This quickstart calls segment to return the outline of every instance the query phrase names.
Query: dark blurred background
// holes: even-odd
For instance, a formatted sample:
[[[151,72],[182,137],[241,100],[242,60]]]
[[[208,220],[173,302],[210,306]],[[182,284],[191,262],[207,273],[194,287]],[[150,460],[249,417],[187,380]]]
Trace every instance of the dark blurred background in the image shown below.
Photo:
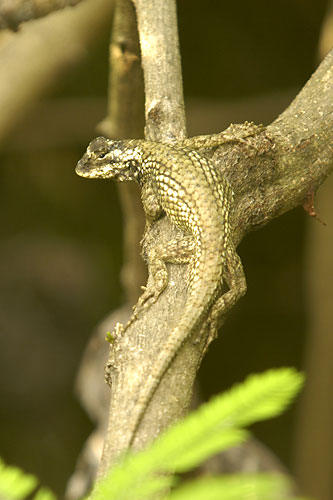
[[[94,327],[104,316],[124,302],[119,276],[122,259],[122,218],[115,183],[83,180],[75,175],[74,168],[90,140],[96,136],[95,126],[105,116],[108,69],[108,47],[110,19],[106,17],[83,54],[59,67],[48,84],[15,121],[2,143],[0,154],[0,371],[1,389],[0,454],[5,460],[39,476],[43,482],[61,494],[85,439],[93,426],[73,395],[73,386],[82,353]],[[178,4],[180,38],[189,136],[221,131],[231,122],[253,121],[268,124],[288,105],[313,72],[324,54],[320,44],[323,24],[329,9],[327,0],[306,0],[235,2],[180,0]],[[320,315],[324,330],[332,327],[332,313],[324,319],[317,311],[326,296],[333,303],[327,282],[333,283],[333,269],[326,266],[330,253],[320,254],[321,245],[332,250],[332,229],[321,225],[299,208],[281,217],[259,232],[248,235],[239,248],[247,276],[248,293],[230,316],[219,339],[212,345],[200,371],[200,386],[204,398],[223,390],[250,373],[281,366],[311,367],[315,375],[324,361],[320,352],[313,362],[311,354],[316,331],[315,314]],[[333,490],[327,475],[321,475],[331,457],[333,438],[321,437],[320,405],[323,400],[332,409],[332,369],[315,385],[319,400],[310,404],[318,410],[310,426],[306,413],[308,405],[295,406],[279,419],[257,425],[253,430],[303,482],[307,494],[316,494],[319,500],[329,500]],[[313,480],[305,480],[298,435],[303,430],[304,434],[314,433],[318,456],[328,459],[315,472],[315,452],[310,448],[306,460],[314,474]],[[47,22],[45,18],[22,25],[18,33],[0,32],[0,79],[6,78],[6,66],[1,65],[1,52],[9,49],[14,38],[33,31],[33,24]],[[319,215],[328,224],[332,211],[332,181],[331,188],[325,186],[327,201],[318,201]],[[318,288],[312,283],[313,275],[320,276]]]

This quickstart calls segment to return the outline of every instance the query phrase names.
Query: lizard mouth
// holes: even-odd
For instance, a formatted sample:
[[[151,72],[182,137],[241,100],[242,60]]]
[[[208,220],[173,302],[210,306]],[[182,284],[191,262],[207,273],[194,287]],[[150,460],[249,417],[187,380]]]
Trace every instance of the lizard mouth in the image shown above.
[[[82,177],[89,178],[103,178],[108,177],[112,168],[110,164],[100,165],[96,166],[91,164],[91,162],[83,157],[77,164],[75,170],[76,174]]]
[[[76,174],[77,174],[82,177],[94,177],[94,172],[92,172],[90,167],[89,166],[89,162],[85,160],[85,159],[84,155],[79,161],[76,166],[75,170]]]
[[[86,154],[79,160],[76,166],[75,171],[79,176],[86,178],[90,178],[94,179],[97,178],[109,179],[113,178],[122,181],[129,180],[125,170],[121,162],[114,161],[110,164],[110,160],[107,160],[103,163],[92,161],[91,157]]]

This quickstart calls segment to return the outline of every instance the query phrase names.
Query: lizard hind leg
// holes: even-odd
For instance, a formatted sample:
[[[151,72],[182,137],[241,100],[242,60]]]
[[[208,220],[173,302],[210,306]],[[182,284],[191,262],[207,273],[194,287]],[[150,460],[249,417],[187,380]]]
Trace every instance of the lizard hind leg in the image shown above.
[[[217,335],[217,331],[221,324],[225,315],[246,292],[247,288],[246,281],[241,261],[233,245],[226,250],[226,267],[223,274],[229,290],[222,295],[218,297],[212,307],[207,320],[209,327],[209,331],[206,343],[206,349],[211,341],[215,339]]]
[[[148,267],[152,282],[146,287],[142,287],[143,293],[134,308],[134,316],[136,317],[153,304],[155,303],[168,284],[168,272],[166,263],[183,264],[187,264],[191,261],[195,247],[195,243],[192,237],[188,236],[184,236],[170,241],[166,244],[153,247],[149,252],[148,257]]]

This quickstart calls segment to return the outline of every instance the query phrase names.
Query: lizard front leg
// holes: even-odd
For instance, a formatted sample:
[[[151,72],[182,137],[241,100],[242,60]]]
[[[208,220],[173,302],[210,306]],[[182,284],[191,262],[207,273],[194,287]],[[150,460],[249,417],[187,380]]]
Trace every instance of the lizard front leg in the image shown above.
[[[145,214],[146,222],[145,229],[143,237],[141,241],[141,245],[143,244],[153,222],[157,220],[161,215],[163,211],[162,207],[156,195],[154,190],[150,184],[146,182],[141,188],[141,198]]]
[[[140,244],[143,245],[151,226],[155,220],[159,218],[162,212],[162,208],[156,195],[152,187],[149,183],[146,183],[141,186],[141,197],[146,220],[145,230]],[[141,303],[145,302],[148,292],[146,287],[142,285],[143,294],[139,299],[137,304],[133,308],[133,313],[125,326],[121,323],[117,323],[113,331],[109,336],[108,340],[124,335],[124,333],[128,328],[136,319],[141,308]],[[106,365],[105,370],[105,378],[107,382],[109,381],[110,367]]]
[[[148,287],[142,287],[143,292],[134,308],[133,316],[131,322],[141,314],[143,310],[150,307],[158,298],[165,288],[168,282],[168,273],[166,263],[185,264],[189,263],[193,255],[195,246],[193,238],[188,236],[180,236],[164,244],[158,245],[151,248],[148,254],[148,264],[149,272],[152,278],[152,284]],[[159,218],[163,210],[155,191],[148,182],[142,186],[141,196],[146,218],[146,224],[145,233],[142,241],[144,241],[152,223]]]
[[[182,147],[187,147],[198,151],[218,147],[229,142],[242,143],[254,147],[249,139],[263,132],[266,128],[262,125],[257,125],[252,122],[246,122],[242,124],[232,124],[225,130],[217,134],[203,135],[184,139],[178,144]]]

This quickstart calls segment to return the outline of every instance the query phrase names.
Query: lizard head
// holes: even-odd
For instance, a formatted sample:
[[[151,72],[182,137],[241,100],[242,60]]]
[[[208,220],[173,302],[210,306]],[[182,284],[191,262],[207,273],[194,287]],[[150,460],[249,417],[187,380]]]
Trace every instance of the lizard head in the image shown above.
[[[120,181],[135,180],[138,174],[137,173],[136,165],[139,160],[139,157],[134,145],[130,147],[130,141],[125,142],[120,140],[112,140],[102,137],[98,137],[90,143],[85,153],[78,163],[75,170],[78,175],[89,178],[113,178]]]

